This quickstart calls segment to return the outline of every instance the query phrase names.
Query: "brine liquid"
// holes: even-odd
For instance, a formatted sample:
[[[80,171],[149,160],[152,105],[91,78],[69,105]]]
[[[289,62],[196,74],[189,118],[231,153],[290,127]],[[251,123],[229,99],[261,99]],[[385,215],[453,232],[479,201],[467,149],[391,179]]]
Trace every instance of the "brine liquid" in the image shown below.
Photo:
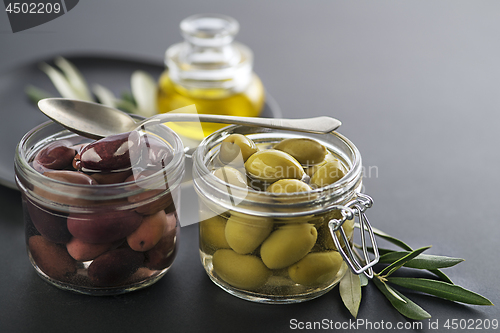
[[[262,110],[264,102],[264,91],[263,86],[259,78],[254,74],[249,86],[244,92],[234,93],[223,88],[209,89],[187,89],[173,82],[168,75],[166,71],[160,78],[159,82],[158,103],[158,109],[160,113],[169,112],[195,103],[198,114],[213,114],[254,117],[259,116]],[[194,123],[178,123],[170,123],[167,125],[180,135],[197,140],[201,140],[208,135],[221,128],[227,126],[226,124],[206,123],[201,123],[201,131],[200,124]]]

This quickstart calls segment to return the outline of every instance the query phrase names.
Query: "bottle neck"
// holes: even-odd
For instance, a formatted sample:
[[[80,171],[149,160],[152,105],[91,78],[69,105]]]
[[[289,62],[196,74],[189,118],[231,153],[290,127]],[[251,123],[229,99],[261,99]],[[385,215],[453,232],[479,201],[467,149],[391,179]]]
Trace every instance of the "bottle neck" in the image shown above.
[[[246,46],[232,41],[240,29],[237,21],[230,17],[218,14],[197,14],[183,20],[180,25],[181,33],[185,39],[183,43],[173,45],[166,52],[165,62],[169,70],[169,76],[173,83],[189,90],[198,89],[210,89],[225,90],[229,92],[239,92],[245,90],[250,84],[252,77],[253,56],[251,51]]]
[[[237,92],[244,91],[249,85],[252,78],[253,56],[251,51],[245,46],[238,43],[234,43],[220,47],[206,47],[185,42],[171,46],[166,52],[165,63],[168,68],[170,79],[176,84],[188,89],[222,89]]]

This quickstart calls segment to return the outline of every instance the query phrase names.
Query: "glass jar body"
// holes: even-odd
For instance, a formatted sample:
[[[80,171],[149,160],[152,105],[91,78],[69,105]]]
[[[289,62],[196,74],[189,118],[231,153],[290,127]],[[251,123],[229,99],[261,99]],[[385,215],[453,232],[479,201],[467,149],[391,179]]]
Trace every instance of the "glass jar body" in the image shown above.
[[[48,282],[60,288],[90,295],[106,295],[119,294],[149,286],[161,278],[171,266],[175,258],[180,227],[179,220],[180,181],[183,174],[184,156],[179,155],[183,148],[180,139],[170,130],[163,126],[155,134],[173,147],[177,155],[166,167],[131,180],[122,180],[118,183],[99,185],[82,185],[62,181],[45,176],[33,168],[33,157],[49,143],[64,141],[76,144],[90,141],[63,129],[57,124],[49,122],[37,127],[25,135],[18,145],[15,162],[16,182],[22,194],[24,212],[26,243],[30,260],[39,275]],[[103,176],[109,179],[114,174],[107,174]]]
[[[333,219],[342,219],[340,207],[356,198],[361,189],[361,159],[358,151],[352,143],[339,134],[318,135],[238,126],[229,126],[206,138],[195,153],[193,172],[194,185],[199,197],[200,217],[200,254],[202,263],[209,277],[219,286],[235,296],[256,302],[273,303],[289,303],[305,301],[322,295],[332,289],[340,280],[348,268],[334,243],[330,233],[329,222]],[[262,192],[232,188],[221,191],[223,183],[211,173],[223,139],[233,133],[243,134],[254,141],[260,149],[266,149],[285,138],[311,138],[318,141],[340,160],[348,171],[341,180],[327,187],[317,189],[305,194],[279,195]],[[346,220],[342,227],[349,240],[348,244],[341,242],[342,248],[351,247],[354,230],[354,220]]]
[[[215,212],[210,208],[211,204],[200,198],[200,220],[205,216],[212,216],[199,222],[199,234],[200,256],[204,268],[213,282],[235,296],[253,301],[267,303],[288,303],[301,302],[321,296],[336,286],[345,273],[347,268],[329,233],[328,221],[339,216],[339,211],[328,211],[303,218],[277,218],[265,217],[249,214],[243,214],[231,211],[213,216]],[[350,220],[342,227],[352,242],[354,221]]]

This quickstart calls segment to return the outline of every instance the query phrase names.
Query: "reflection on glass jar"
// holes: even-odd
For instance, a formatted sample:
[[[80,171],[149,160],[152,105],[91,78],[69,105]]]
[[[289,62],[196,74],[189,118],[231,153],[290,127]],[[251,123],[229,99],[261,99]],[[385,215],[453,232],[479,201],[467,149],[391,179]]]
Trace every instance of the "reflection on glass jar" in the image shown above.
[[[47,281],[61,288],[91,295],[107,295],[123,293],[149,286],[161,278],[171,266],[176,255],[179,234],[180,184],[184,171],[184,159],[182,142],[174,132],[162,125],[150,128],[145,132],[133,132],[110,137],[96,142],[71,133],[50,121],[35,128],[22,138],[17,148],[15,162],[16,182],[22,193],[27,244],[29,257],[38,274]]]
[[[233,295],[252,301],[270,303],[289,303],[305,301],[322,295],[334,287],[344,275],[348,267],[332,238],[330,221],[345,219],[342,228],[348,241],[347,245],[339,236],[341,249],[345,252],[352,247],[354,228],[354,218],[346,219],[341,210],[344,205],[357,199],[362,185],[361,158],[358,150],[349,140],[337,133],[320,135],[238,126],[229,126],[207,137],[194,154],[193,178],[195,189],[198,193],[200,210],[199,239],[201,261],[209,277],[219,286]],[[243,135],[254,142],[259,149],[254,154],[239,162],[231,161],[231,167],[220,161],[219,152],[235,133]],[[246,175],[248,187],[231,181],[235,176],[223,178],[221,170],[234,169]],[[296,143],[302,146],[314,144],[316,149],[299,156],[300,164],[291,146]],[[321,177],[323,182],[311,183],[310,178],[325,166],[331,169]],[[281,152],[275,153],[282,146],[292,153],[284,158]],[[336,175],[342,175],[337,179],[331,176],[332,163],[337,166]],[[290,170],[295,171],[297,164],[301,168],[300,172],[294,172],[295,177],[289,177]],[[287,172],[280,172],[280,165],[286,166]],[[319,143],[326,151],[316,147]],[[309,155],[314,162],[308,164]],[[286,139],[286,144],[276,145]],[[340,236],[340,229],[335,233]]]

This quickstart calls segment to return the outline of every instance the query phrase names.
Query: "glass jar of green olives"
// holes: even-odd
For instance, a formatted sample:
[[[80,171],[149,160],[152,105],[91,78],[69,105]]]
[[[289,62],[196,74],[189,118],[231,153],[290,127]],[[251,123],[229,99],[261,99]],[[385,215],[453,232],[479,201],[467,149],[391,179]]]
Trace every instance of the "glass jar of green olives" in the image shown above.
[[[360,264],[352,249],[355,217],[359,219],[360,229],[366,230],[375,249],[376,243],[364,211],[372,205],[371,198],[361,193],[362,181],[361,157],[357,148],[346,138],[338,133],[320,135],[242,126],[230,126],[213,133],[204,140],[193,155],[193,183],[199,198],[200,219],[199,230],[199,244],[202,263],[211,280],[228,292],[240,298],[263,303],[289,303],[305,301],[323,295],[338,283],[349,267],[357,274],[373,275],[371,268],[378,260],[378,253],[373,260],[368,257],[365,232],[361,232],[365,267]]]
[[[90,295],[109,295],[123,293],[149,286],[160,279],[172,265],[177,252],[180,227],[179,218],[180,185],[184,172],[184,157],[182,141],[171,129],[161,125],[152,126],[144,130],[110,136],[98,141],[91,140],[70,132],[53,122],[46,122],[27,133],[21,140],[16,150],[15,162],[16,182],[22,194],[27,249],[30,261],[40,276],[50,283],[60,288]]]

